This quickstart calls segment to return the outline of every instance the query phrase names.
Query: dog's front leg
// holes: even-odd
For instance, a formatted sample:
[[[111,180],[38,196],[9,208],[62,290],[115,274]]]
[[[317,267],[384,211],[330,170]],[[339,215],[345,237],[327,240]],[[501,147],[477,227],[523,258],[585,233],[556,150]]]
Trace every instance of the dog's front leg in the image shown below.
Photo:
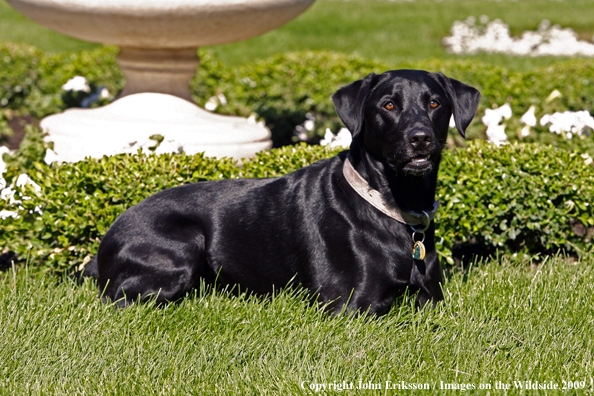
[[[428,253],[424,260],[415,260],[412,277],[413,284],[419,288],[419,290],[416,301],[417,308],[423,308],[431,300],[434,309],[438,302],[442,301],[444,298],[441,286],[443,282],[443,274],[439,260],[435,251],[432,255]]]

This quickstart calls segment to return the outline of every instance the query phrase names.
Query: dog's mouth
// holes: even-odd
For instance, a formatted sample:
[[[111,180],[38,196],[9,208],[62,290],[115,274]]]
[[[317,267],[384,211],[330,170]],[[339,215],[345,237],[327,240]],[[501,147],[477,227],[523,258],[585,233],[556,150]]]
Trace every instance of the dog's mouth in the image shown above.
[[[431,161],[431,155],[421,155],[419,156],[413,157],[410,161],[406,163],[402,170],[404,172],[416,176],[422,176],[428,173],[433,169],[433,165]]]
[[[411,162],[417,164],[423,163],[424,162],[428,162],[430,159],[430,155],[426,155],[428,156],[418,156],[412,159]]]

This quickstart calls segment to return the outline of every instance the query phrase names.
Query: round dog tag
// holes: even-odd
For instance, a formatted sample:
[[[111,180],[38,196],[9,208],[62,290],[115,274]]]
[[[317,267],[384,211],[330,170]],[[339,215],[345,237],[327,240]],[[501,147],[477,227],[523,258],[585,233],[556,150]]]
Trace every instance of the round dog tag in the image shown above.
[[[416,241],[413,247],[413,258],[417,260],[424,260],[426,253],[426,251],[424,245],[421,241]]]

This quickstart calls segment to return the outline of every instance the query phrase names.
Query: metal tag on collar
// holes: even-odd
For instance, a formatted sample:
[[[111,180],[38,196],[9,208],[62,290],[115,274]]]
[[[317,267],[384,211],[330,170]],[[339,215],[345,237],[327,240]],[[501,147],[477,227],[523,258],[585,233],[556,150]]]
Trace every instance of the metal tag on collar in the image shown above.
[[[418,260],[424,260],[426,253],[426,251],[423,243],[424,239],[424,233],[423,235],[423,239],[420,241],[415,241],[414,238],[414,232],[413,234],[413,241],[415,242],[413,246],[413,259]]]
[[[426,221],[423,229],[418,229],[411,225],[412,231],[413,229],[412,237],[414,245],[413,246],[413,259],[418,260],[424,260],[426,253],[425,247],[423,243],[425,238],[425,232],[429,227],[431,220],[430,216],[427,212],[423,211],[426,217]],[[418,233],[422,234],[422,237],[420,241],[415,240],[415,234]]]

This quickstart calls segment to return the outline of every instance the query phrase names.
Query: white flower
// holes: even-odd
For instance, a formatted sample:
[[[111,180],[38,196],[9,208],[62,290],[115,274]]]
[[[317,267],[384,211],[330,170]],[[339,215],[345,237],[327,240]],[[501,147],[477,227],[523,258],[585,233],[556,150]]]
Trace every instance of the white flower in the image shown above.
[[[218,105],[218,98],[215,96],[211,96],[205,104],[204,108],[209,111],[213,111],[217,109]]]
[[[28,175],[23,173],[19,175],[16,181],[15,185],[18,187],[23,187],[27,184],[30,184],[34,189],[34,191],[38,193],[41,192],[41,187],[31,179]]]
[[[314,114],[308,112],[305,116],[306,116],[306,120],[301,125],[297,125],[294,132],[296,136],[297,136],[299,140],[304,141],[308,140],[309,136],[309,132],[312,132],[315,128],[315,124],[316,118]]]
[[[225,106],[226,106],[228,102],[226,96],[222,93],[218,94],[218,95],[210,97],[206,103],[205,104],[205,109],[209,111],[214,111],[220,106],[218,105]]]
[[[300,141],[305,141],[308,139],[308,135],[307,131],[302,125],[298,125],[295,129],[295,134]]]
[[[32,180],[31,180],[27,174],[20,174],[15,183],[16,187],[22,187],[29,183],[37,193],[41,192],[41,187]],[[19,201],[14,198],[15,192],[10,186],[6,188],[0,188],[0,199],[8,200],[11,205],[22,203]],[[0,219],[5,219],[11,217],[18,218],[18,212],[5,210],[1,210],[0,213]],[[42,214],[40,207],[35,207],[34,212]],[[21,197],[25,200],[30,199],[30,197]],[[4,186],[6,184],[4,180],[0,178],[4,182]]]
[[[9,201],[11,204],[14,203],[14,191],[13,189],[9,187],[6,187],[1,190],[0,191],[0,199],[6,200],[10,200]],[[6,184],[6,183],[4,179],[3,179],[5,186]]]
[[[505,130],[505,125],[489,125],[486,132],[489,143],[490,142],[496,144],[498,147],[506,143],[508,139]]]
[[[352,136],[349,130],[345,128],[341,128],[335,136],[332,132],[328,127],[325,132],[324,139],[320,140],[320,145],[324,146],[333,147],[343,147],[348,148],[352,141]]]
[[[530,135],[530,125],[529,127],[528,125],[523,127],[520,133],[522,137],[526,137]]]
[[[335,137],[335,136],[330,129],[331,128],[326,128],[324,138],[320,140],[320,145],[325,146],[329,145]]]
[[[496,109],[485,109],[485,115],[481,120],[487,128],[486,134],[489,142],[491,142],[499,146],[505,144],[508,139],[505,130],[505,125],[499,125],[503,120],[511,118],[512,114],[512,109],[508,102],[504,104],[504,105]]]
[[[99,98],[104,99],[108,99],[110,97],[110,93],[108,89],[105,87],[104,87],[100,90],[99,97]]]
[[[307,114],[306,112],[306,121],[302,124],[305,129],[305,130],[310,132],[314,130],[315,128],[315,124],[316,118],[314,114],[308,112]]]
[[[16,187],[22,187],[26,185],[26,184],[30,184],[33,188],[36,193],[38,193],[41,191],[41,187],[32,180],[31,180],[27,174],[22,174],[18,176],[18,177],[15,183]],[[15,191],[11,187],[7,187],[0,191],[0,199],[8,200],[10,204],[13,204],[21,202],[14,199]],[[25,199],[29,199],[28,197],[22,197]]]
[[[455,119],[453,113],[452,115],[449,122],[449,127],[452,128],[456,128]]]
[[[551,122],[551,115],[549,114],[545,114],[542,118],[541,116],[540,122],[539,120],[541,126],[544,126]]]
[[[57,162],[59,161],[59,157],[57,154],[57,153],[50,149],[47,149],[46,152],[44,159],[44,161],[47,165],[51,165],[52,163]]]
[[[559,97],[562,97],[562,94],[556,89],[552,91],[545,100],[546,103],[548,103],[555,99]]]
[[[18,213],[14,211],[2,210],[0,212],[0,219],[3,220],[9,217],[17,218],[18,217]]]
[[[536,107],[533,105],[531,105],[527,112],[521,117],[520,122],[525,125],[532,127],[536,126],[537,122],[536,116],[535,115],[535,111]]]
[[[552,114],[545,114],[540,120],[540,125],[544,126],[550,123],[549,130],[551,132],[560,135],[564,132],[568,138],[572,138],[574,133],[580,137],[587,128],[594,130],[594,119],[589,112],[584,110],[576,112],[567,111],[562,113],[558,112]]]
[[[90,93],[90,88],[88,82],[86,78],[82,76],[75,76],[66,82],[61,88],[65,91],[72,91],[77,92],[81,91],[83,92]]]
[[[222,93],[220,93],[217,97],[221,106],[226,106],[228,102],[226,96]]]
[[[492,125],[496,125],[500,123],[503,119],[507,119],[511,118],[512,114],[512,109],[508,102],[504,104],[504,105],[496,109],[485,109],[485,116],[483,116],[481,120],[482,120],[483,124],[487,126]]]

